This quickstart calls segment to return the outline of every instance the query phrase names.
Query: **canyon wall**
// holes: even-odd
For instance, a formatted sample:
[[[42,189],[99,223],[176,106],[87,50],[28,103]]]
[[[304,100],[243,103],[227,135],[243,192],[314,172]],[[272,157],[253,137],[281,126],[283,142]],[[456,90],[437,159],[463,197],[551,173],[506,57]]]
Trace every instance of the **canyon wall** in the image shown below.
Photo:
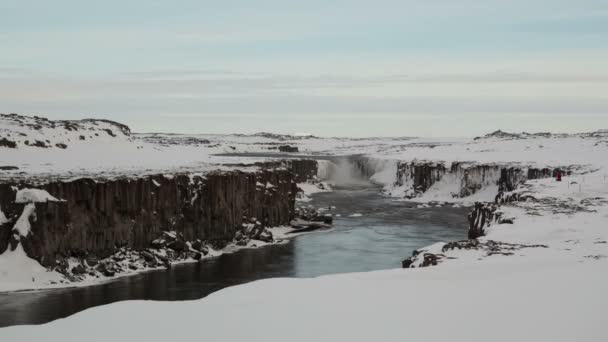
[[[152,175],[143,177],[105,180],[96,180],[84,178],[68,181],[52,181],[35,186],[22,182],[13,184],[6,182],[0,185],[0,207],[8,221],[0,226],[0,253],[20,241],[26,253],[46,266],[52,266],[59,256],[72,256],[83,257],[90,254],[103,258],[112,254],[120,247],[127,247],[138,250],[146,248],[165,231],[175,231],[183,236],[186,241],[203,240],[221,245],[232,240],[243,224],[255,218],[264,228],[288,224],[294,216],[297,183],[316,175],[317,165],[315,160],[292,160],[284,163],[275,163],[257,171],[218,171],[200,175],[184,174],[168,175]],[[45,201],[33,203],[16,203],[17,190],[24,188],[36,188],[44,190],[61,201]],[[23,237],[15,236],[11,230],[28,205],[35,205],[35,212],[28,219],[31,227],[30,233]]]
[[[496,193],[512,191],[529,179],[547,178],[554,176],[559,168],[546,168],[542,169],[508,166],[497,164],[481,164],[461,162],[452,163],[449,168],[442,163],[409,161],[411,162],[398,162],[395,186],[405,188],[405,196],[411,198],[419,196],[426,192],[434,186],[442,187],[450,191],[450,196],[460,198],[469,196],[489,186],[497,186]]]

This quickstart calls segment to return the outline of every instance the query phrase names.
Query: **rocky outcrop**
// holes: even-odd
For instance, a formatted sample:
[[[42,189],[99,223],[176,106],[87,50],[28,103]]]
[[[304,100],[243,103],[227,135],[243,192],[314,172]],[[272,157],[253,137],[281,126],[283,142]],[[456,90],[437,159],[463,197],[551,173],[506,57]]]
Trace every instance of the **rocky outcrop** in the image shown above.
[[[281,152],[288,153],[292,153],[299,152],[299,148],[296,146],[284,145],[282,145],[278,147],[278,150]]]
[[[408,186],[413,191],[412,196],[413,197],[422,193],[429,189],[433,184],[442,179],[447,171],[444,165],[440,163],[421,162],[417,162],[400,162],[397,166],[397,171],[396,186]]]
[[[293,173],[294,177],[294,181],[297,183],[303,183],[315,178],[318,172],[318,163],[316,160],[308,159],[292,159],[290,160],[283,161],[283,164]]]
[[[490,226],[491,224],[500,220],[501,212],[497,211],[498,207],[496,205],[492,204],[477,202],[472,210],[468,216],[469,225],[468,236],[469,239],[475,239],[485,235],[485,228]]]
[[[35,202],[35,217],[30,218],[31,234],[19,240],[27,254],[47,266],[54,266],[58,260],[72,256],[82,258],[92,257],[102,259],[122,250],[145,250],[166,231],[174,231],[186,241],[203,241],[221,246],[234,239],[238,232],[253,221],[258,237],[271,240],[258,227],[268,227],[289,224],[295,214],[296,183],[316,173],[316,164],[315,160],[299,161],[292,160],[277,168],[270,168],[249,172],[236,171],[207,173],[203,175],[179,174],[171,176],[155,175],[138,178],[129,178],[106,180],[96,180],[83,178],[65,182],[53,181],[36,186],[24,183],[14,184],[0,184],[0,207],[9,220],[0,228],[0,254],[6,249],[13,238],[9,230],[23,211],[26,203],[15,203],[17,189],[34,187],[45,190],[60,201]]]
[[[453,250],[477,250],[483,252],[484,257],[495,255],[509,256],[514,255],[516,251],[529,248],[548,248],[548,245],[536,244],[519,244],[507,243],[493,240],[481,241],[474,239],[465,240],[446,243],[441,246],[441,248],[437,248],[431,252],[424,248],[419,249],[414,251],[411,257],[407,258],[402,261],[402,268],[418,268],[423,267],[436,266],[444,260],[451,258],[446,254]]]

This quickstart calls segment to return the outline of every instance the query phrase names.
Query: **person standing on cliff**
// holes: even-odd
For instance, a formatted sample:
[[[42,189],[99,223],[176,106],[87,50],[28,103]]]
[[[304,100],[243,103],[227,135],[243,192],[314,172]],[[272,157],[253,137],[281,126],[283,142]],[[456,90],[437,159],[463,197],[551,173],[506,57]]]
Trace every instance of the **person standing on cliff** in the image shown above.
[[[560,182],[562,181],[562,177],[561,170],[558,169],[556,172],[556,181]]]

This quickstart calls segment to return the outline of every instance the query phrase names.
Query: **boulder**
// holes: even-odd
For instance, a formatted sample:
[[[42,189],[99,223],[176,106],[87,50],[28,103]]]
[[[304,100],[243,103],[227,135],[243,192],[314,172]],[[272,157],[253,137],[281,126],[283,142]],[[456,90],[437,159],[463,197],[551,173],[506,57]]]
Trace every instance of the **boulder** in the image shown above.
[[[86,264],[90,267],[94,267],[99,263],[98,259],[94,256],[87,256],[86,260]]]
[[[272,243],[274,241],[272,233],[268,230],[263,230],[259,235],[257,239],[268,243]]]
[[[72,268],[71,272],[75,275],[82,275],[86,273],[86,270],[84,266],[80,264]]]
[[[150,262],[154,260],[155,260],[155,256],[151,253],[147,251],[143,251],[142,250],[141,255],[144,259],[146,262]]]
[[[188,248],[185,242],[181,240],[178,240],[171,242],[166,246],[169,248],[175,251],[184,251],[188,249]]]
[[[204,247],[204,245],[200,239],[198,239],[191,243],[192,250],[193,249],[200,252]]]

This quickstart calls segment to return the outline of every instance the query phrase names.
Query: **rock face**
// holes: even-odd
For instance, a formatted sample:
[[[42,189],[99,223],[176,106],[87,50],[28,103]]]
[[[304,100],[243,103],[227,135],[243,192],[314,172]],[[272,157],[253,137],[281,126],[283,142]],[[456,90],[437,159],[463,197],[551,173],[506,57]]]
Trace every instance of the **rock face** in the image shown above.
[[[156,175],[143,177],[107,180],[79,179],[67,182],[57,181],[35,186],[24,184],[0,184],[0,208],[9,220],[0,227],[0,253],[4,252],[13,238],[11,228],[24,209],[25,203],[15,203],[17,188],[40,188],[62,201],[35,202],[35,218],[30,218],[31,234],[20,239],[27,254],[47,266],[53,266],[58,258],[72,256],[82,258],[93,255],[102,259],[114,253],[120,248],[142,250],[146,248],[165,231],[175,231],[187,241],[201,240],[222,245],[232,240],[245,221],[254,218],[263,228],[287,224],[293,219],[298,180],[304,179],[316,171],[316,161],[291,161],[287,167],[264,169],[253,172],[232,171],[228,172],[214,172],[203,175],[180,174],[171,176]]]
[[[254,166],[267,169],[274,168],[285,168],[291,171],[293,175],[295,183],[303,183],[315,178],[318,172],[318,161],[311,159],[289,159],[287,160],[275,161],[261,162],[255,163]]]
[[[492,204],[477,202],[472,210],[468,216],[469,225],[468,238],[471,239],[477,239],[477,238],[485,235],[485,228],[492,224],[500,219],[501,213],[497,211],[498,207],[496,205]]]
[[[435,183],[442,182],[449,184],[459,184],[459,190],[450,194],[454,197],[467,197],[488,186],[498,186],[497,192],[506,192],[514,190],[528,179],[548,178],[554,176],[559,168],[549,168],[541,169],[512,167],[496,164],[452,163],[448,169],[443,163],[421,162],[414,161],[412,162],[398,162],[397,167],[397,172],[395,185],[400,187],[404,186],[410,190],[406,193],[406,197],[411,198],[419,196],[431,188]]]
[[[412,183],[412,189],[417,193],[422,193],[429,189],[433,184],[441,179],[445,175],[447,171],[443,164],[423,163],[418,163],[413,162],[409,163],[399,163],[397,174],[398,174],[397,183],[400,187],[409,183]]]

